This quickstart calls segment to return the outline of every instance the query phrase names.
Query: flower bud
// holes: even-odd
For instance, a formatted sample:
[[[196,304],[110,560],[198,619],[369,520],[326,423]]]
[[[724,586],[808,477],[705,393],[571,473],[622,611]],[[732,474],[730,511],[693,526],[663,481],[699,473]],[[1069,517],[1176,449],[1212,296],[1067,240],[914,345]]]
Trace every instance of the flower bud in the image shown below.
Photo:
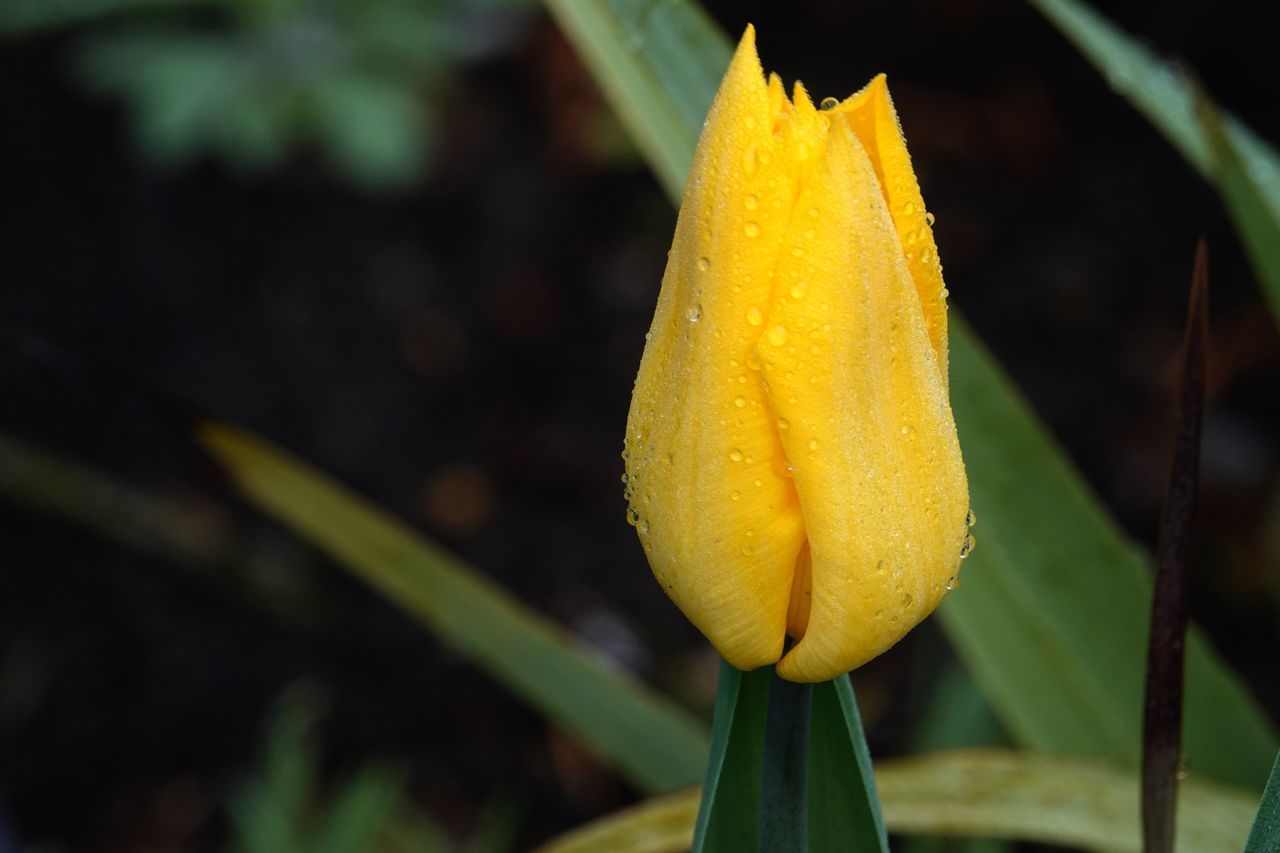
[[[780,676],[800,683],[831,679],[882,653],[931,612],[953,585],[967,538],[967,483],[948,397],[946,295],[931,228],[883,75],[848,100],[815,106],[799,83],[789,100],[777,75],[765,80],[749,27],[719,89],[697,147],[629,412],[625,449],[629,513],[656,578],[672,599],[730,663],[743,670],[777,662]]]

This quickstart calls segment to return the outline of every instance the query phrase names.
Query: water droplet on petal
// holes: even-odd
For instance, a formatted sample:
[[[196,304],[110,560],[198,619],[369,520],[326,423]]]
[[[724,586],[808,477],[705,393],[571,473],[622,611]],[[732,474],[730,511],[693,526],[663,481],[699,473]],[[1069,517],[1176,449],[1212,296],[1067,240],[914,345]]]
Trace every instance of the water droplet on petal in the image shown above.
[[[973,535],[967,535],[962,545],[960,555],[960,559],[966,559],[972,552],[976,546],[976,541]]]
[[[639,532],[643,535],[648,535],[650,531],[650,527],[648,521],[644,519],[641,519],[638,524],[638,528]]]
[[[931,212],[927,212],[925,216],[925,220],[927,224],[931,227],[933,226],[936,220],[935,215]]]
[[[960,578],[957,576],[952,576],[946,583],[946,591],[952,591],[959,587],[961,582]]]
[[[976,525],[977,520],[975,512],[971,509],[969,509],[966,516],[966,525],[971,528]]]
[[[753,221],[748,221],[743,228],[743,233],[748,237],[754,238],[760,234],[760,228],[759,224]]]
[[[743,457],[741,450],[734,448],[729,454],[732,461],[737,462],[742,461]]]
[[[778,427],[781,430],[786,430],[789,428],[790,424],[787,418],[783,417],[779,417],[777,421]]]
[[[694,305],[689,307],[686,312],[686,317],[690,323],[696,323],[702,318],[702,305],[694,303]]]
[[[704,256],[699,258],[698,262],[698,266],[700,270],[704,271],[708,270],[711,264],[709,258]]]
[[[745,407],[747,400],[742,396],[737,396],[734,400],[734,405],[740,408]]]
[[[731,494],[731,498],[734,502],[740,500],[741,496],[740,492],[735,490]]]
[[[815,451],[819,448],[819,443],[817,439],[811,439],[808,443],[808,447],[810,451]]]
[[[798,282],[793,284],[789,291],[792,298],[799,299],[803,297],[806,291],[806,285],[802,282]]]
[[[744,200],[745,207],[749,210],[756,210],[759,203],[758,197],[754,194],[748,194]]]
[[[787,341],[787,328],[780,324],[772,327],[769,331],[767,336],[770,343],[774,346],[781,346]]]
[[[827,97],[822,99],[819,105],[819,109],[824,111],[832,109],[839,105],[839,100],[834,97]]]
[[[763,315],[758,306],[751,306],[747,312],[746,318],[748,323],[752,326],[758,326],[762,324],[763,320]]]

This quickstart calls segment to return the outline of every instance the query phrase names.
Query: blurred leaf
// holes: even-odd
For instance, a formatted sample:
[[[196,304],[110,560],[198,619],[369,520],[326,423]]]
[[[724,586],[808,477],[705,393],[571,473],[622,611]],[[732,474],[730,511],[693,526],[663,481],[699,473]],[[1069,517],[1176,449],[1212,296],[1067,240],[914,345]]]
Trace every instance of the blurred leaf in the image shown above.
[[[649,792],[668,790],[695,782],[703,775],[708,747],[703,725],[672,702],[628,677],[598,663],[556,624],[532,612],[474,570],[330,479],[268,443],[228,425],[208,422],[197,426],[197,439],[229,472],[247,498],[402,607],[442,639],[585,744],[597,756],[614,765],[638,787]]]
[[[35,31],[66,26],[122,13],[163,11],[219,4],[224,0],[5,0],[0,6],[0,35],[25,35]]]
[[[78,64],[79,74],[89,88],[123,98],[131,104],[137,139],[147,155],[164,164],[180,163],[198,153],[219,134],[226,108],[241,96],[246,70],[238,45],[223,36],[189,34],[176,30],[147,30],[95,35],[84,42]]]
[[[231,817],[236,830],[236,849],[241,853],[306,853],[308,847],[305,829],[316,795],[317,757],[309,734],[316,715],[317,699],[306,685],[296,684],[282,694],[272,718],[258,777],[247,782],[235,793],[231,803]]]
[[[400,801],[402,781],[399,775],[380,768],[365,768],[340,791],[317,830],[309,849],[315,853],[367,853],[374,849],[381,828],[394,812]]]
[[[1206,179],[1216,183],[1233,215],[1238,232],[1253,263],[1274,314],[1280,322],[1280,264],[1277,260],[1276,231],[1280,218],[1280,155],[1247,128],[1229,116],[1221,124],[1222,145],[1212,145],[1206,127],[1198,120],[1191,86],[1177,71],[1087,5],[1076,0],[1028,0],[1052,22],[1103,75],[1115,91],[1131,102]],[[1228,152],[1234,163],[1223,164],[1222,151]]]
[[[716,87],[729,61],[730,48],[710,18],[695,4],[683,2],[654,3],[630,0],[544,0],[547,7],[573,43],[672,199],[679,200],[691,160],[694,145]]]
[[[1108,755],[1130,769],[1138,767],[1147,612],[1152,588],[1146,558],[1128,542],[1006,377],[959,316],[952,311],[951,391],[975,509],[981,517],[978,551],[965,563],[964,587],[948,597],[939,612],[945,630],[1007,728],[1025,746],[1054,752]],[[688,3],[676,0],[655,4],[641,0],[545,0],[561,20],[673,199],[678,199],[701,125],[729,56],[723,35]],[[1193,771],[1228,781],[1253,784],[1278,745],[1272,725],[1195,629],[1189,634],[1185,744]],[[702,61],[688,59],[669,69],[667,57],[685,50],[705,50]],[[641,35],[627,38],[628,26],[639,26]]]
[[[808,850],[814,853],[843,853],[850,850],[867,851],[888,849],[883,816],[856,699],[847,675],[814,686],[810,737],[808,801],[809,817]]]
[[[877,763],[876,778],[888,830],[895,834],[920,834],[998,838],[1133,853],[1141,850],[1137,778],[1097,761],[1035,755],[1002,750],[966,750]],[[649,801],[574,830],[546,844],[539,853],[586,853],[605,849],[614,853],[662,853],[685,849],[691,832],[699,792],[695,790]],[[1248,830],[1256,796],[1248,792],[1190,781],[1179,794],[1179,853],[1219,853],[1240,847]]]
[[[1280,755],[1278,753],[1244,849],[1244,853],[1272,853],[1280,849]]]
[[[373,76],[350,74],[331,80],[328,85],[317,87],[312,96],[315,120],[329,155],[335,166],[349,179],[370,189],[385,189],[407,183],[418,173],[427,154],[428,128],[423,110],[411,91],[392,81]]]
[[[1280,186],[1276,191],[1274,198],[1267,198],[1265,185],[1256,180],[1251,173],[1239,133],[1232,133],[1210,101],[1200,98],[1198,105],[1198,116],[1209,145],[1211,157],[1210,169],[1240,237],[1255,269],[1273,295],[1275,305],[1280,313]]]

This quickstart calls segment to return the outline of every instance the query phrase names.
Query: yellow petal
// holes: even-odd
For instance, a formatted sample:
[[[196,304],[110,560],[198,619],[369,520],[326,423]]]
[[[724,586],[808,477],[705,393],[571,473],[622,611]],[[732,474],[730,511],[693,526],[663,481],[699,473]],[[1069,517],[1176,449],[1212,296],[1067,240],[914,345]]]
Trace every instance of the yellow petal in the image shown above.
[[[804,541],[803,524],[792,483],[776,471],[781,451],[752,350],[769,306],[772,270],[784,234],[774,223],[791,199],[792,179],[776,160],[783,156],[773,130],[775,121],[787,124],[791,106],[766,85],[749,30],[738,48],[708,118],[687,185],[656,312],[634,390],[626,440],[628,487],[634,521],[654,574],[678,606],[732,664],[745,670],[776,661],[782,651],[788,601],[796,557]]]
[[[952,417],[923,312],[872,162],[848,127],[836,121],[827,136],[825,149],[803,180],[775,273],[778,285],[768,321],[771,330],[757,344],[771,408],[788,427],[779,434],[793,474],[811,554],[810,609],[803,637],[779,664],[779,674],[794,681],[822,681],[848,671],[884,651],[935,608],[957,568],[966,533],[967,489]]]
[[[723,80],[696,151],[628,417],[626,449],[630,513],[655,575],[673,600],[730,663],[744,670],[779,661],[787,632],[799,641],[777,665],[781,676],[800,681],[825,681],[887,649],[937,605],[956,569],[966,530],[967,490],[947,397],[945,304],[937,261],[906,247],[934,243],[882,77],[834,111],[819,112],[799,83],[789,101],[778,76],[764,77],[749,27]]]
[[[948,378],[946,292],[932,228],[933,220],[927,213],[884,74],[879,74],[865,87],[836,108],[846,119],[868,153],[890,212],[919,297],[942,380],[945,386]]]

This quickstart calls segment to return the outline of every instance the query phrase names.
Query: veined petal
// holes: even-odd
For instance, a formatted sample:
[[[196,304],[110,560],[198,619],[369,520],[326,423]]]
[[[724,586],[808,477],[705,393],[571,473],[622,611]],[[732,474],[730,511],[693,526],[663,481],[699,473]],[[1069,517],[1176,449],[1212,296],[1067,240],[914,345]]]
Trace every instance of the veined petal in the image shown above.
[[[770,330],[757,344],[772,410],[787,427],[779,435],[791,466],[811,555],[811,605],[804,635],[778,665],[779,675],[794,681],[821,681],[850,670],[886,650],[936,607],[956,571],[966,531],[967,487],[949,404],[924,314],[871,158],[848,126],[833,121],[822,155],[804,178],[777,270],[778,292],[769,317]]]
[[[765,80],[748,27],[717,95],[698,145],[629,412],[626,443],[629,512],[655,575],[671,598],[729,662],[743,670],[778,661],[778,674],[795,681],[825,681],[886,650],[937,606],[956,571],[967,532],[967,486],[947,396],[945,295],[932,232],[883,76],[833,110],[819,111],[799,83],[790,101],[777,74]],[[798,642],[779,662],[788,632]]]
[[[937,366],[945,388],[948,382],[948,365],[946,291],[932,227],[932,218],[927,213],[884,74],[879,74],[859,92],[844,101],[833,111],[843,115],[868,154],[897,231],[900,246],[919,297],[931,343],[937,357]]]
[[[778,83],[766,85],[749,29],[734,57],[710,113],[695,156],[629,414],[626,447],[629,497],[635,522],[655,576],[682,611],[735,667],[749,669],[778,660],[783,645],[787,608],[796,557],[804,541],[803,521],[791,481],[778,473],[781,451],[753,350],[769,305],[773,269],[785,233],[776,224],[791,203],[794,179],[774,126],[788,127],[792,110]]]

